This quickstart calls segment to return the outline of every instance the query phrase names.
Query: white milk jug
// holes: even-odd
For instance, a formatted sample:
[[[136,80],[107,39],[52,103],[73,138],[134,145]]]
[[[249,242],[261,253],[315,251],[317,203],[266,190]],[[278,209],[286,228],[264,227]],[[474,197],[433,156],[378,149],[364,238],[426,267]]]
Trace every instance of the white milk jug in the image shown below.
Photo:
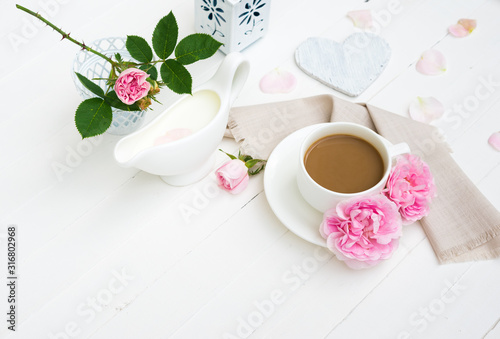
[[[121,139],[115,146],[114,155],[117,162],[124,167],[135,167],[152,174],[159,175],[166,183],[176,186],[188,185],[202,179],[212,170],[217,148],[223,137],[226,127],[230,108],[243,87],[249,72],[249,62],[239,53],[230,53],[225,58],[214,76],[208,81],[194,90],[192,95],[185,95],[148,124],[139,130]]]

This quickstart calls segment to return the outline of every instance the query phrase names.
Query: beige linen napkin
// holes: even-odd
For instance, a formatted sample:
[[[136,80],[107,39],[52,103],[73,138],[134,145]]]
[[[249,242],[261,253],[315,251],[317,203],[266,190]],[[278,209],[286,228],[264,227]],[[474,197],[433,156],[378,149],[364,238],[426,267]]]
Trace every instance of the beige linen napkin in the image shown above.
[[[373,129],[393,143],[406,142],[414,154],[418,154],[429,166],[434,177],[438,195],[433,201],[429,215],[420,221],[423,228],[438,258],[440,263],[462,262],[471,260],[490,259],[500,256],[500,214],[481,193],[455,162],[449,153],[449,149],[446,143],[442,141],[439,131],[434,127],[380,109],[367,104],[355,104],[327,94],[288,101],[236,108],[231,109],[226,136],[235,138],[240,145],[242,153],[249,154],[256,158],[267,159],[274,148],[284,137],[297,130],[309,125],[326,122],[345,121],[357,123]]]

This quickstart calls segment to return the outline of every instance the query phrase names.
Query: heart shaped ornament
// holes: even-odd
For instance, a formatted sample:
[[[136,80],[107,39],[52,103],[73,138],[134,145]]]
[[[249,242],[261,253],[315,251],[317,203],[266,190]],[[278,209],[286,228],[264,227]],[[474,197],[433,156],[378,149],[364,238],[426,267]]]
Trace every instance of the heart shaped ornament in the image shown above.
[[[299,68],[311,77],[336,90],[350,96],[358,96],[375,81],[385,68],[389,61],[391,53],[390,47],[386,41],[377,35],[369,33],[354,33],[345,39],[342,44],[325,38],[314,37],[308,39],[299,46],[295,53],[295,59]]]

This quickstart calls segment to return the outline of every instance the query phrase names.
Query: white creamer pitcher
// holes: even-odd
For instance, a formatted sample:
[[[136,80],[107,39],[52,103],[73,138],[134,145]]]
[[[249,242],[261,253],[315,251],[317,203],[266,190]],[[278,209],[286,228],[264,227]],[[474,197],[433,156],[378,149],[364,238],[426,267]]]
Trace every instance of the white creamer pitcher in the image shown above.
[[[214,76],[208,81],[194,90],[192,95],[185,95],[148,124],[139,130],[121,139],[115,146],[114,155],[117,162],[124,167],[135,167],[149,173],[161,176],[166,183],[176,186],[182,186],[191,184],[205,177],[212,169],[214,163],[216,150],[223,137],[226,127],[230,108],[243,87],[249,72],[249,62],[239,53],[230,53],[225,58]]]

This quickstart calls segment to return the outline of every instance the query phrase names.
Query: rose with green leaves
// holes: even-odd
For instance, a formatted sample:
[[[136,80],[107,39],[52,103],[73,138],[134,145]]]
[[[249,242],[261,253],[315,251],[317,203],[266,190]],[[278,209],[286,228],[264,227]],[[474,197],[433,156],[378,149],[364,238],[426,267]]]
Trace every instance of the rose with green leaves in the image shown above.
[[[226,154],[231,159],[218,168],[215,172],[217,182],[220,187],[230,193],[235,194],[241,193],[247,186],[249,181],[249,176],[255,175],[264,170],[267,160],[255,159],[248,155],[241,154],[240,151],[237,157],[220,149],[220,151]]]
[[[146,110],[164,85],[177,94],[192,94],[192,76],[185,66],[210,57],[223,45],[208,34],[198,33],[189,35],[178,41],[178,24],[172,12],[160,19],[153,32],[151,45],[142,37],[131,35],[127,36],[126,43],[126,49],[134,60],[123,60],[120,54],[109,57],[76,40],[40,15],[20,5],[16,5],[17,8],[34,16],[61,34],[63,39],[69,40],[89,52],[96,54],[111,64],[111,70],[104,89],[80,73],[76,73],[77,77],[87,89],[93,93],[96,97],[84,101],[78,106],[75,116],[75,124],[83,139],[102,134],[108,129],[112,121],[112,107],[126,111],[139,111]],[[160,73],[155,67],[160,63]]]

